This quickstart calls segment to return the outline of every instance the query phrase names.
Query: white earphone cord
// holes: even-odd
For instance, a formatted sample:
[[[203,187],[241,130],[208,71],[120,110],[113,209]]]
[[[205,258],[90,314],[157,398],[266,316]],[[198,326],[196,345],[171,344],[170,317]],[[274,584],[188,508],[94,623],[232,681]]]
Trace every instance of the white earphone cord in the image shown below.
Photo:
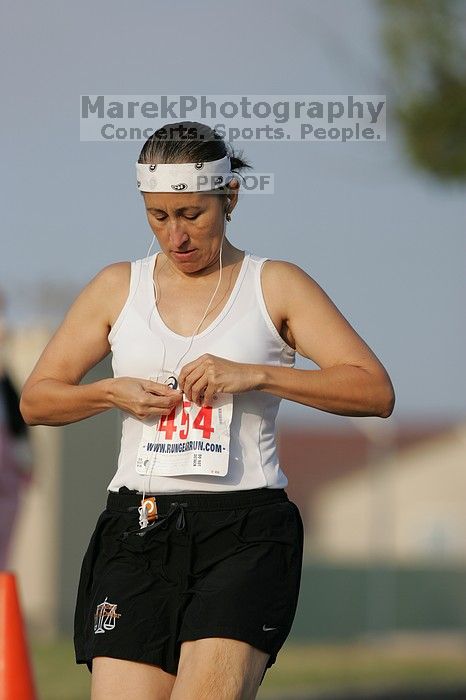
[[[203,322],[215,297],[220,285],[222,277],[222,252],[226,225],[226,221],[224,218],[222,237],[220,249],[220,273],[217,285],[207,307],[201,320],[195,329],[191,337],[190,343],[187,349],[179,359],[173,370],[175,373],[181,361],[190,350],[196,334]],[[141,526],[146,526],[148,522],[147,517],[147,509],[141,505],[139,508]],[[162,373],[165,369],[166,346],[161,337],[164,350],[162,364]],[[150,486],[154,463],[150,469],[147,490],[150,494]],[[153,285],[155,290],[155,304],[157,304],[158,293],[156,284],[154,278],[152,278]],[[159,440],[160,431],[158,426],[160,418],[156,427],[156,438],[154,442],[157,444]],[[147,472],[144,476],[142,501],[144,501],[146,490],[144,483]],[[146,255],[148,257],[155,240],[154,237]],[[156,453],[154,451],[154,462]]]

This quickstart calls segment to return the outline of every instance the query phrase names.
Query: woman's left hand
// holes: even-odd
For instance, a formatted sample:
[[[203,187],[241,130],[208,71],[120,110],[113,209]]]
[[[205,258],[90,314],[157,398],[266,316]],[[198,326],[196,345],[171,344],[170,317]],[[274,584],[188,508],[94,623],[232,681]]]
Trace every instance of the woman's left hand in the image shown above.
[[[235,362],[209,354],[204,354],[195,360],[183,366],[179,375],[179,387],[184,393],[187,399],[199,405],[209,406],[217,394],[222,392],[234,394],[256,389],[258,382],[258,371],[255,365]]]

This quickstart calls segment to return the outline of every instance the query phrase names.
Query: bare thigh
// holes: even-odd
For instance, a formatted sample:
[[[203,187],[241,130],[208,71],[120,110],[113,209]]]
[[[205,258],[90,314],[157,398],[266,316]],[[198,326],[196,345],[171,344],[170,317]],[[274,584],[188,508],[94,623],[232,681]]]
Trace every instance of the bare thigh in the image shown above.
[[[170,700],[235,700],[254,700],[256,696],[269,654],[239,640],[215,637],[182,642],[177,676]]]
[[[143,663],[101,656],[93,658],[93,664],[91,686],[91,700],[143,700],[169,700],[171,692],[176,676],[168,673],[157,666]]]

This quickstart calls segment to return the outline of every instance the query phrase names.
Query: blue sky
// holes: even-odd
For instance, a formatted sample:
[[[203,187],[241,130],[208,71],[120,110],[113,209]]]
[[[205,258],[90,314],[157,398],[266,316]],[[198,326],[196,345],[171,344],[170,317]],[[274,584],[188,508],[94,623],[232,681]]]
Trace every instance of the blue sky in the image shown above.
[[[231,242],[256,254],[297,263],[320,284],[389,370],[397,395],[396,418],[452,418],[466,415],[465,381],[466,331],[464,319],[466,242],[464,187],[440,185],[413,169],[407,161],[389,108],[393,85],[380,47],[377,5],[369,0],[260,0],[229,3],[176,1],[164,4],[148,0],[69,4],[48,0],[39,4],[21,1],[5,3],[1,37],[4,73],[1,185],[5,196],[2,214],[0,284],[9,294],[11,321],[33,317],[25,292],[42,280],[82,287],[100,268],[112,262],[145,256],[151,235],[134,181],[134,164],[142,143],[93,143],[79,140],[79,94],[229,94],[236,95],[387,94],[389,115],[386,143],[238,142],[257,171],[275,173],[274,195],[242,197],[228,229]],[[280,415],[286,420],[308,422],[327,420],[343,423],[344,419],[283,401]],[[312,367],[308,361],[300,360],[298,367]]]

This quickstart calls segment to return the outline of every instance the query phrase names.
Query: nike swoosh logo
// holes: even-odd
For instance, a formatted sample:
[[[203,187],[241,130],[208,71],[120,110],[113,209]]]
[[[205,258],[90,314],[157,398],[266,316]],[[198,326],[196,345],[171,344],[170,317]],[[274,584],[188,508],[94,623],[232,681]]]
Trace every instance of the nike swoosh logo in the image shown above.
[[[278,628],[276,627],[268,627],[264,625],[263,624],[263,628],[261,628],[265,631],[275,630]]]

